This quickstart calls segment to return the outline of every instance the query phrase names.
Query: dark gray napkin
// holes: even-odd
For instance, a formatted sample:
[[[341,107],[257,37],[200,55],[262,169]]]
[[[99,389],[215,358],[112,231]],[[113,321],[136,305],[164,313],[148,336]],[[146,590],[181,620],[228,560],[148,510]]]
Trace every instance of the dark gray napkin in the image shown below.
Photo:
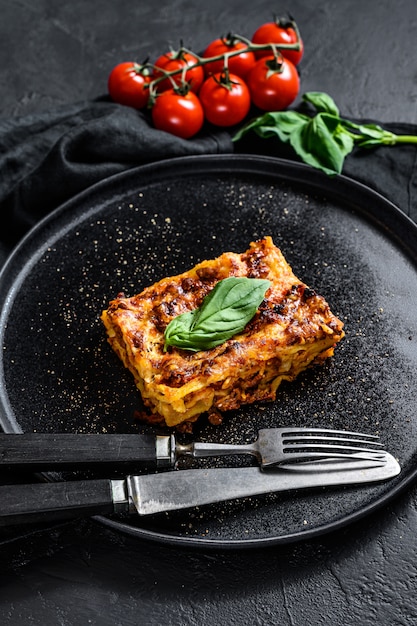
[[[233,147],[229,133],[221,130],[207,130],[191,140],[185,140],[153,128],[146,114],[105,100],[77,103],[54,111],[22,118],[0,120],[0,243],[7,247],[12,247],[32,225],[66,200],[95,183],[107,177],[133,167],[167,158],[202,154],[232,152]]]

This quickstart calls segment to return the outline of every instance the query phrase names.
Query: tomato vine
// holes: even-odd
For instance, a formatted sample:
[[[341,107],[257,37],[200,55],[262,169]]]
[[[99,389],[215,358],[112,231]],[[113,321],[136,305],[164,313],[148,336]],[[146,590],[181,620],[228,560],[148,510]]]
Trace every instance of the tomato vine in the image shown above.
[[[258,28],[251,40],[239,34],[229,34],[210,43],[201,56],[183,46],[160,55],[154,63],[146,61],[142,64],[123,62],[113,68],[108,78],[108,92],[113,101],[140,109],[151,109],[153,123],[156,128],[187,139],[198,133],[205,121],[217,126],[234,126],[245,118],[252,106],[269,111],[278,111],[289,106],[298,95],[300,86],[296,66],[302,58],[304,47],[297,24],[292,18],[281,18]],[[262,31],[267,32],[272,41],[262,40]],[[188,97],[190,91],[195,97]],[[200,105],[203,112],[202,119]]]

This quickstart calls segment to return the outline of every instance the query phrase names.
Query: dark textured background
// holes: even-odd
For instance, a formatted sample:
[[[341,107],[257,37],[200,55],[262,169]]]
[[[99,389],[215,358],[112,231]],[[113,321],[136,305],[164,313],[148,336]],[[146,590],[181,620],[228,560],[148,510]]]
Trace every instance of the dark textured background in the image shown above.
[[[293,626],[314,625],[410,626],[417,623],[416,589],[417,501],[414,487],[382,511],[338,532],[312,541],[273,549],[244,552],[195,552],[142,542],[113,532],[89,521],[65,524],[49,529],[37,528],[18,539],[4,531],[0,536],[0,624],[122,625],[133,624],[186,626],[215,623]],[[301,68],[303,91],[324,90],[334,97],[345,115],[389,122],[417,123],[417,6],[414,0],[340,0],[290,0],[281,6],[264,1],[213,0],[209,3],[172,0],[153,3],[104,0],[96,2],[78,0],[65,4],[56,0],[21,1],[0,0],[0,116],[6,118],[36,113],[105,94],[108,71],[119,61],[153,57],[183,39],[188,48],[201,49],[213,38],[233,30],[249,36],[259,24],[270,19],[271,14],[289,10],[297,19],[307,48]]]
[[[107,75],[115,64],[124,60],[142,61],[149,55],[153,60],[170,45],[177,47],[181,39],[188,48],[202,50],[211,39],[231,31],[250,36],[260,24],[271,19],[273,13],[280,15],[288,11],[294,15],[301,30],[307,50],[302,65],[303,91],[326,91],[334,96],[346,115],[388,121],[417,122],[416,91],[415,39],[417,30],[417,7],[409,0],[340,0],[291,0],[281,4],[265,0],[220,0],[202,1],[161,0],[157,3],[101,0],[96,2],[76,0],[66,4],[55,0],[17,1],[1,0],[0,47],[0,83],[2,92],[1,115],[18,115],[42,111],[66,103],[96,97],[106,91]]]

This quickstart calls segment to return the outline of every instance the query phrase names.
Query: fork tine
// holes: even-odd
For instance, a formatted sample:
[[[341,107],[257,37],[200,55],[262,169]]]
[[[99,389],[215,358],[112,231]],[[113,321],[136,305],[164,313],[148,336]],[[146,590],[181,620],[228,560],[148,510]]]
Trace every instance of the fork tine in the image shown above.
[[[379,453],[375,455],[371,453],[353,453],[349,454],[332,452],[328,453],[324,452],[307,452],[303,453],[297,453],[292,460],[290,453],[287,460],[291,463],[295,461],[297,462],[308,461],[313,459],[330,460],[342,459],[347,462],[351,461],[364,460],[379,464],[384,464],[386,461],[386,454],[381,454]],[[279,464],[285,463],[285,460]],[[272,466],[277,463],[271,463]]]
[[[307,454],[304,458],[297,458],[297,463],[288,459],[289,462],[273,463],[267,464],[271,467],[279,465],[281,467],[289,468],[298,467],[302,468],[306,465],[313,468],[316,466],[323,468],[328,467],[333,469],[336,462],[338,469],[345,469],[347,463],[352,463],[354,467],[358,462],[367,462],[371,464],[370,467],[383,467],[387,462],[387,455],[377,459],[368,457],[364,455],[341,455],[341,458],[333,455],[324,458],[321,454],[317,457],[312,457],[311,454]]]
[[[345,430],[308,427],[294,428],[288,427],[281,429],[281,440],[282,450],[289,460],[296,456],[298,460],[312,458],[339,458],[350,459],[359,457],[367,460],[382,461],[385,453],[377,448],[383,444],[377,441],[377,435]]]
[[[375,450],[368,448],[357,446],[339,445],[331,443],[327,444],[323,443],[287,443],[283,445],[283,451],[289,454],[297,453],[297,451],[302,451],[308,449],[313,449],[317,451],[323,450],[323,452],[331,453],[332,449],[336,452],[340,451],[341,454],[345,454],[357,452],[364,452],[376,455],[383,455],[384,451]]]
[[[381,446],[377,435],[363,433],[351,431],[321,428],[297,427],[290,426],[276,429],[261,429],[258,434],[257,451],[264,467],[285,464],[291,464],[301,461],[314,462],[321,458],[328,461],[334,460],[362,460],[383,465],[386,461],[386,453]]]
[[[308,441],[325,441],[342,442],[359,443],[363,443],[372,446],[382,446],[383,444],[379,442],[371,440],[362,439],[350,437],[345,437],[322,435],[299,435],[288,436],[284,435],[282,438],[284,445],[288,441],[295,441],[299,442]]]
[[[362,437],[372,439],[379,439],[378,435],[352,431],[332,429],[311,427],[285,427],[279,429],[282,436],[308,435],[309,433],[316,434],[322,433],[323,436],[330,435],[340,435]]]

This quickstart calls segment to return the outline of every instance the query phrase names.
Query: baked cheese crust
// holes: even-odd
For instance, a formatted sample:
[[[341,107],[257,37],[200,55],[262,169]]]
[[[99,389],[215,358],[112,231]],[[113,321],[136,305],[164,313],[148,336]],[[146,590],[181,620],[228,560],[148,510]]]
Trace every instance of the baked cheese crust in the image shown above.
[[[207,411],[214,420],[222,412],[239,408],[242,404],[274,400],[280,383],[284,380],[291,381],[310,365],[322,362],[333,355],[335,345],[344,337],[343,323],[333,315],[326,300],[297,278],[281,252],[269,236],[250,244],[250,248],[242,254],[227,252],[212,260],[206,260],[180,275],[165,278],[131,298],[120,293],[102,313],[101,318],[106,328],[109,343],[132,374],[146,406],[150,411],[148,418],[150,422],[160,421],[170,427],[188,424]],[[271,285],[255,315],[242,332],[214,348],[194,353],[171,346],[164,352],[164,330],[174,317],[199,307],[204,297],[213,289],[217,282],[231,276],[268,279]]]

